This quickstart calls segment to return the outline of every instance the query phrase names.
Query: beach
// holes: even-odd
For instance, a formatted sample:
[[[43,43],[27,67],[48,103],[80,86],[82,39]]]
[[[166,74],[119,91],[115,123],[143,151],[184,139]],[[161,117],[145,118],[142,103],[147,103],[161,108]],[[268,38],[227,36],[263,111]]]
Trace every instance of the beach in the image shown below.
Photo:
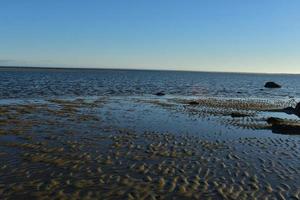
[[[180,72],[113,70],[39,70],[31,69],[23,71],[6,69],[0,72],[1,81],[0,86],[0,193],[1,199],[185,199],[300,199],[300,133],[297,132],[300,119],[296,114],[286,112],[285,108],[294,108],[299,101],[300,95],[298,87],[300,83],[299,75],[282,75]],[[283,88],[275,89],[264,88],[264,83],[271,80],[280,83]],[[270,122],[270,118],[284,120],[284,129],[278,129],[277,124]],[[286,124],[297,128],[292,132],[286,128]]]

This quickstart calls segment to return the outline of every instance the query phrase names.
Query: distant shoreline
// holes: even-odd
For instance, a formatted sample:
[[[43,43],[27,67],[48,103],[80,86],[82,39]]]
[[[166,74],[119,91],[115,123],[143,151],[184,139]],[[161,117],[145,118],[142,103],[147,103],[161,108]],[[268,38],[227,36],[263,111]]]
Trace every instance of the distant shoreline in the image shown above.
[[[0,71],[7,70],[12,70],[33,71],[46,71],[44,70],[50,71],[71,70],[69,71],[82,70],[86,70],[90,71],[97,70],[118,71],[142,71],[171,72],[185,72],[206,73],[210,73],[231,74],[248,74],[267,75],[300,75],[300,73],[294,73],[296,74],[290,73],[272,73],[252,72],[235,72],[215,71],[205,71],[187,70],[183,70],[159,69],[144,69],[126,68],[128,69],[122,68],[106,68],[86,67],[52,67],[24,66],[0,66]]]

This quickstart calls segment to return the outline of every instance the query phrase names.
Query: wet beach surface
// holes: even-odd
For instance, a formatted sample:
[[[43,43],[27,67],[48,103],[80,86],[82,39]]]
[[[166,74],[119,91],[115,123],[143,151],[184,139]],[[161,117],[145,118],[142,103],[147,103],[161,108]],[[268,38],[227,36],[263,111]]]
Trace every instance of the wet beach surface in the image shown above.
[[[298,117],[281,113],[266,112],[265,110],[287,107],[292,102],[285,100],[247,99],[235,98],[201,98],[193,96],[167,95],[163,97],[157,97],[153,95],[141,96],[99,96],[67,98],[21,99],[0,100],[0,194],[3,199],[167,199],[300,199],[300,135],[273,134],[265,119],[270,116],[277,116],[298,122]],[[237,117],[231,113],[243,113]],[[197,101],[195,105],[188,102]]]
[[[284,131],[273,131],[272,124],[266,123],[270,117],[277,117],[290,124],[300,125],[300,117],[277,111],[287,107],[294,107],[300,100],[300,75],[290,75],[241,74],[116,70],[21,69],[0,68],[0,199],[300,199],[300,134],[291,135]],[[282,88],[274,89],[263,88],[264,83],[271,80],[281,84]]]

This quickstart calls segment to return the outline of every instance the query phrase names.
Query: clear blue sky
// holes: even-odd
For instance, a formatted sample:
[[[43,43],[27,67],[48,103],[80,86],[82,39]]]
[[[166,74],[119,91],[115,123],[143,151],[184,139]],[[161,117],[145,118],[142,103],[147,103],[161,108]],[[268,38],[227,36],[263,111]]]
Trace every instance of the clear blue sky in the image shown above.
[[[212,71],[278,72],[291,73],[300,73],[300,0],[151,0],[9,0],[0,0],[0,65],[21,65],[44,66],[83,67],[133,68],[142,69],[166,69]]]

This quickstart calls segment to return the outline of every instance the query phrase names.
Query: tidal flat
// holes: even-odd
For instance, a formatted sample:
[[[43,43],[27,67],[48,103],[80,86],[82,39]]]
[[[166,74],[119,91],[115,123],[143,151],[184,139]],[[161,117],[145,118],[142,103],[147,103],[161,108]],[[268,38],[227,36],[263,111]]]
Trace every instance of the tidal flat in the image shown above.
[[[296,116],[268,111],[288,107],[292,103],[287,101],[252,99],[198,98],[182,96],[171,96],[158,97],[150,96],[131,96],[67,98],[53,98],[36,100],[0,101],[0,199],[300,199],[300,136],[274,133],[266,121],[268,117],[279,116],[299,124],[299,120]]]

